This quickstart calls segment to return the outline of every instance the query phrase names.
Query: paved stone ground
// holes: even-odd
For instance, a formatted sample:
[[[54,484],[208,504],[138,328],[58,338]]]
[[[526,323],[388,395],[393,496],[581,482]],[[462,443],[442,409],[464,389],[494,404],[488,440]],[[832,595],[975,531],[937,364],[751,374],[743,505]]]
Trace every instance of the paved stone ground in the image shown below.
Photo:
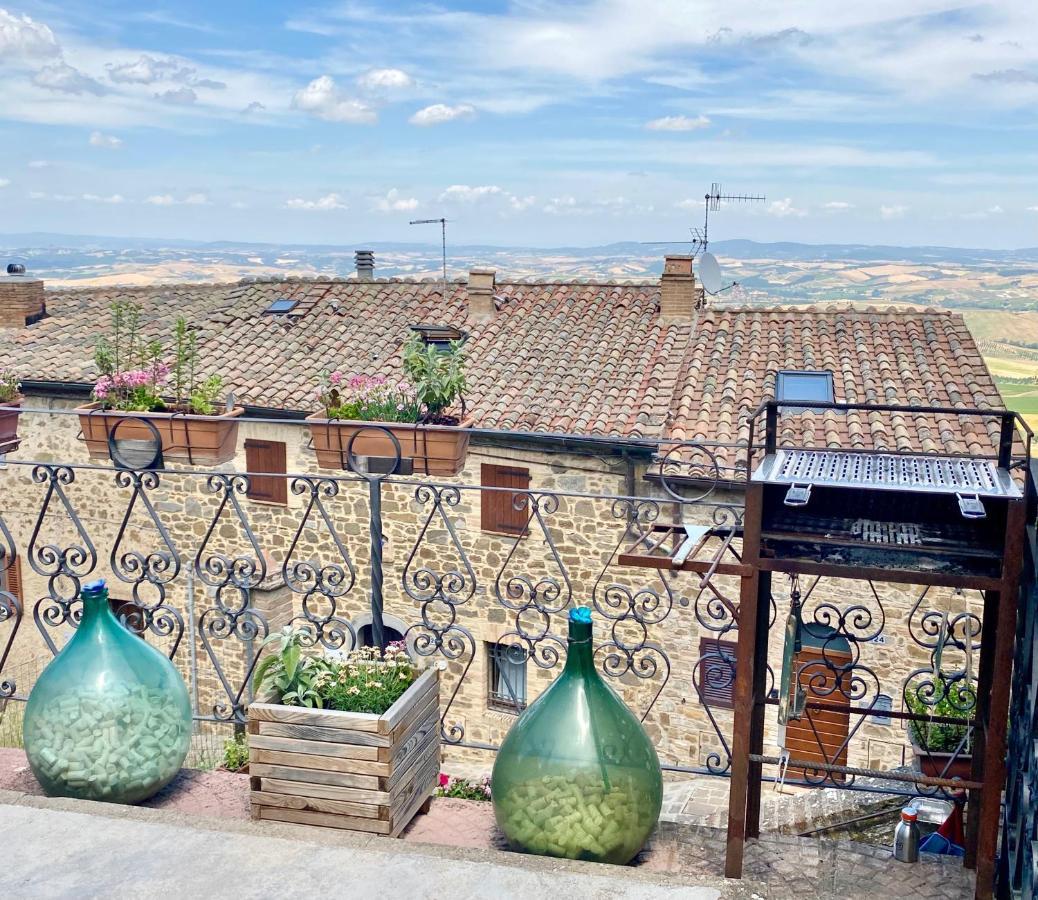
[[[963,869],[960,860],[924,854],[921,863],[909,865],[894,862],[888,849],[841,839],[800,838],[767,831],[768,827],[798,827],[793,820],[829,812],[848,817],[855,814],[854,805],[891,802],[882,796],[786,787],[787,793],[778,793],[768,785],[762,798],[765,836],[747,846],[743,882],[727,882],[736,893],[719,895],[774,900],[839,900],[905,897],[921,900],[965,900],[973,896],[973,874]],[[725,817],[728,783],[725,779],[705,777],[666,784],[662,824],[631,867],[619,871],[682,877],[695,884],[719,883],[725,862]],[[168,788],[147,803],[154,810],[87,804],[120,815],[175,815],[204,829],[219,816],[227,826],[260,829],[260,834],[276,823],[248,823],[248,777],[219,771],[203,773],[187,770]],[[491,804],[437,798],[428,814],[416,817],[404,836],[403,856],[416,847],[437,845],[443,852],[497,852],[507,847],[494,822]],[[0,751],[0,796],[39,804],[70,803],[42,798],[20,752]],[[332,830],[285,827],[309,840],[324,841]],[[531,860],[518,854],[497,854],[496,859]],[[12,832],[5,817],[4,840]]]

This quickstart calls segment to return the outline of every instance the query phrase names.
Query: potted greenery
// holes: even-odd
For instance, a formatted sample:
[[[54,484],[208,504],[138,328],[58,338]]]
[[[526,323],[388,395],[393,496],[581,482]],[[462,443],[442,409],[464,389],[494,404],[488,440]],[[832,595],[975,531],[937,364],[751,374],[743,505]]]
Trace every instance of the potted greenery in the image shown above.
[[[925,776],[970,779],[972,764],[972,736],[963,741],[970,727],[966,725],[932,722],[931,717],[944,717],[965,718],[968,714],[954,704],[949,695],[956,686],[945,683],[939,700],[933,706],[923,701],[916,691],[906,691],[905,697],[907,709],[916,714],[929,718],[921,721],[910,720],[908,728],[909,739],[920,770]]]
[[[445,350],[426,344],[417,332],[403,346],[404,380],[394,382],[382,375],[346,375],[337,371],[324,374],[317,393],[324,410],[308,417],[319,467],[348,470],[350,450],[356,456],[395,458],[397,449],[386,432],[370,427],[376,425],[393,434],[399,444],[401,457],[412,460],[414,473],[442,476],[457,475],[465,465],[472,419],[464,416],[465,354],[460,342],[452,342]],[[459,399],[462,403],[461,417],[448,412]]]
[[[0,453],[6,454],[17,449],[20,442],[18,434],[18,425],[22,399],[20,392],[20,384],[16,376],[8,370],[0,369]]]
[[[166,352],[160,343],[142,339],[139,306],[121,301],[112,305],[112,337],[99,339],[93,355],[99,374],[93,390],[94,402],[78,408],[82,434],[91,458],[109,457],[109,437],[116,428],[119,441],[153,441],[148,422],[155,427],[161,440],[163,459],[200,464],[220,464],[232,458],[236,453],[238,419],[244,412],[239,406],[229,410],[217,400],[223,389],[222,379],[216,374],[203,379],[196,376],[197,354],[196,337],[183,318],[176,320],[172,363],[165,361]]]
[[[253,818],[397,836],[429,799],[437,784],[440,758],[439,671],[435,666],[419,672],[401,644],[389,644],[383,657],[376,648],[362,647],[336,659],[320,654],[308,646],[307,632],[287,627],[267,638],[266,644],[277,643],[276,651],[262,658],[253,677],[254,689],[263,702],[253,702],[248,709],[250,796]]]

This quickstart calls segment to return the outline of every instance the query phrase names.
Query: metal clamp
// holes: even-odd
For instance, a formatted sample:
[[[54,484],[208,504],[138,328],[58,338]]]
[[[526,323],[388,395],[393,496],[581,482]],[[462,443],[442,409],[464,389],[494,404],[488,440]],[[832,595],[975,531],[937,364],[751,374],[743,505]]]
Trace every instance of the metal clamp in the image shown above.
[[[784,499],[784,505],[791,507],[802,507],[807,505],[810,499],[811,491],[811,485],[793,483],[789,488]]]
[[[967,519],[982,519],[986,518],[986,511],[978,495],[976,494],[966,494],[956,493],[956,495],[961,515]]]

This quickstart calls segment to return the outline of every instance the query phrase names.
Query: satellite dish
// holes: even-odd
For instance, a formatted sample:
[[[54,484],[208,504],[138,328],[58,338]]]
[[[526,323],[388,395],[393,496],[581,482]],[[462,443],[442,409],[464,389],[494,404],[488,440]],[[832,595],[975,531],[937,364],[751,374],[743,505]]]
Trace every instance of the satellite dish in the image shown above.
[[[722,286],[721,271],[717,260],[715,256],[708,252],[704,252],[700,258],[699,269],[699,275],[700,281],[707,293],[714,294],[720,291]]]

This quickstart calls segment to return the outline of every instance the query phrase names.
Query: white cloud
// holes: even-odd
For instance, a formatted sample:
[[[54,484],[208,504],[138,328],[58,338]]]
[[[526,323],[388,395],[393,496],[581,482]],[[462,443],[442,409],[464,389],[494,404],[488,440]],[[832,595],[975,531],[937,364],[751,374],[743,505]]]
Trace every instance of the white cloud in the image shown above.
[[[362,89],[375,92],[383,90],[405,89],[414,86],[415,82],[413,78],[401,69],[393,68],[380,68],[371,70],[358,77],[357,82]]]
[[[93,131],[88,139],[91,146],[108,149],[117,149],[123,146],[123,140],[114,136],[105,134],[99,131]]]
[[[889,220],[903,217],[908,212],[909,208],[907,205],[894,204],[892,205],[881,205],[879,209],[880,215],[882,219]]]
[[[674,206],[678,208],[686,210],[697,209],[702,209],[704,202],[702,198],[687,198],[682,200],[675,202]]]
[[[304,88],[295,93],[292,105],[297,109],[309,112],[327,121],[340,122],[351,124],[372,124],[378,119],[373,107],[361,100],[345,96],[338,88],[333,78],[327,74],[312,81]]]
[[[843,201],[830,201],[823,204],[824,209],[836,211],[841,211],[855,208],[854,204]]]
[[[680,115],[657,118],[646,123],[645,128],[649,130],[662,131],[684,132],[708,128],[712,121],[704,115],[693,117]]]
[[[185,86],[154,94],[154,98],[163,102],[175,105],[189,105],[197,102],[197,94],[191,87]]]
[[[108,77],[113,83],[147,85],[166,82],[211,89],[225,89],[227,84],[220,81],[200,77],[196,68],[179,59],[172,57],[157,57],[142,53],[134,62],[107,65]]]
[[[374,199],[373,208],[379,211],[386,212],[397,212],[412,211],[418,207],[419,203],[416,198],[402,196],[398,189],[392,188],[387,193],[385,197],[381,197]]]
[[[476,113],[474,107],[468,104],[461,104],[453,106],[437,103],[419,110],[410,117],[409,122],[414,125],[421,126],[429,126],[441,124],[456,120],[474,118]]]
[[[791,198],[787,197],[780,200],[776,200],[771,202],[766,209],[767,214],[778,217],[806,217],[807,211],[794,206]]]
[[[11,183],[9,179],[4,178],[0,178],[0,188],[8,187]]]
[[[972,212],[962,214],[962,218],[967,219],[985,219],[989,217],[1004,214],[1004,208],[997,204],[990,207]]]
[[[508,198],[509,206],[513,211],[520,212],[532,207],[537,201],[536,195],[529,195],[520,197],[509,193]]]
[[[47,160],[32,160],[27,163],[28,168],[37,169],[43,169],[52,166],[51,162]]]
[[[293,209],[321,211],[340,210],[344,210],[349,207],[342,199],[339,194],[333,192],[326,195],[315,200],[308,200],[301,198],[292,198],[286,201],[286,207]]]
[[[36,72],[32,79],[34,84],[45,89],[78,95],[87,93],[102,97],[108,90],[98,81],[63,61],[59,61]]]
[[[266,106],[262,103],[257,101],[251,101],[242,111],[243,114],[248,114],[266,111]]]
[[[97,202],[116,205],[125,202],[125,198],[118,193],[107,196],[102,196],[90,193],[86,193],[81,196],[84,201]]]
[[[30,199],[34,200],[38,200],[45,199],[47,195],[45,193],[37,191],[30,191],[28,195]]]
[[[438,198],[442,201],[458,201],[466,203],[472,203],[491,196],[504,194],[503,189],[496,185],[473,186],[457,184],[449,186]]]
[[[1037,212],[1038,212],[1038,205],[1033,205],[1035,206],[1030,206],[1026,208],[1026,211]]]
[[[170,194],[165,194],[149,196],[145,201],[147,204],[158,206],[191,205],[196,206],[207,205],[211,202],[206,194],[201,192],[197,192],[188,194],[182,197],[178,198]]]
[[[52,57],[61,53],[58,42],[50,28],[44,24],[35,21],[26,15],[18,16],[0,8],[0,63],[16,59],[35,59],[39,57]]]

